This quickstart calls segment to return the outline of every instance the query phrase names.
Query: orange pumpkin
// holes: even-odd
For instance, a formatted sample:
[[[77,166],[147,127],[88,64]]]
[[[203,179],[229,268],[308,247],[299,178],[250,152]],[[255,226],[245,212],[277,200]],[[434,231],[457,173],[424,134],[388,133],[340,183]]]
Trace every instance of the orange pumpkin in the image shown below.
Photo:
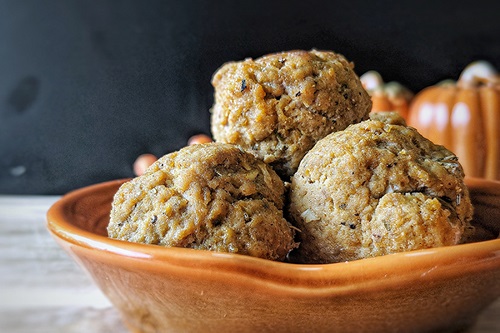
[[[484,61],[479,61],[471,64],[465,68],[457,82],[448,80],[424,89],[416,95],[410,107],[410,113],[408,119],[408,124],[414,127],[424,136],[434,142],[445,146],[457,155],[467,176],[495,179],[500,179],[500,77],[492,65]]]
[[[399,83],[394,81],[385,83],[379,73],[375,71],[368,71],[360,77],[360,79],[365,89],[371,97],[372,101],[372,112],[396,111],[405,119],[407,119],[410,102],[413,96],[413,93],[405,87]]]

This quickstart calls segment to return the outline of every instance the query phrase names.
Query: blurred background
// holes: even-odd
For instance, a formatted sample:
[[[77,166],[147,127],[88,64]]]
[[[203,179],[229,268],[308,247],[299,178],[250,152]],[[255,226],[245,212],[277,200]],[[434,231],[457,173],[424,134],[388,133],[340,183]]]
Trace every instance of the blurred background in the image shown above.
[[[152,153],[159,156],[183,147],[191,135],[198,133],[210,134],[209,110],[213,102],[212,75],[223,63],[285,50],[318,48],[341,53],[354,63],[358,75],[376,69],[386,81],[398,81],[414,92],[448,78],[457,79],[463,68],[472,61],[484,59],[500,69],[500,1],[494,1],[349,1],[244,1],[96,1],[73,0],[61,1],[0,0],[0,193],[61,194],[76,188],[102,181],[133,176],[132,165],[139,154]]]

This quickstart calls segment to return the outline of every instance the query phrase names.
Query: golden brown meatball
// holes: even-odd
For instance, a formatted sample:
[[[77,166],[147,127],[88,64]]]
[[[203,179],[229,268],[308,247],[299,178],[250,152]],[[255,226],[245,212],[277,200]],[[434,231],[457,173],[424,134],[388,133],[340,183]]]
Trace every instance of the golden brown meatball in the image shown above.
[[[305,156],[292,180],[290,199],[290,213],[294,223],[301,230],[300,237],[301,244],[296,254],[297,260],[315,263],[323,263],[353,260],[404,251],[456,244],[462,242],[471,227],[470,222],[473,211],[468,191],[463,181],[463,171],[455,156],[442,146],[436,145],[423,137],[414,128],[373,120],[369,120],[349,127],[343,131],[333,133],[321,140]]]
[[[311,50],[285,52],[267,55],[260,58],[228,63],[222,66],[213,76],[212,83],[215,89],[215,102],[212,109],[212,133],[215,141],[236,144],[272,166],[285,181],[295,172],[302,157],[320,139],[332,132],[345,129],[349,124],[356,123],[367,118],[371,108],[371,99],[363,88],[359,79],[353,70],[353,65],[342,56],[333,52]]]
[[[398,112],[394,111],[385,111],[383,112],[371,112],[369,116],[369,119],[383,122],[389,124],[406,126],[407,125],[405,119]]]
[[[114,197],[108,230],[109,237],[135,242],[173,247],[182,247],[243,254],[274,260],[283,260],[291,249],[295,248],[294,231],[283,216],[284,196],[285,187],[278,175],[267,165],[253,156],[232,145],[216,143],[208,143],[190,146],[162,157],[146,170],[145,174],[122,185]]]

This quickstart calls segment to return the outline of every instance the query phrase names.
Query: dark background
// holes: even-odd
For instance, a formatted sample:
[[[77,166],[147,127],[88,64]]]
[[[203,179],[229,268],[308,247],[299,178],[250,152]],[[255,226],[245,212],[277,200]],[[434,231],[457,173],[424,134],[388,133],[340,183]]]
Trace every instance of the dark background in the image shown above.
[[[86,185],[112,179],[132,176],[132,164],[138,155],[149,152],[159,156],[184,146],[189,136],[201,132],[209,134],[209,111],[214,97],[210,81],[213,72],[226,61],[244,59],[282,50],[315,48],[337,51],[355,63],[358,75],[372,69],[378,70],[386,81],[399,81],[415,92],[446,78],[457,78],[462,68],[473,60],[486,59],[500,69],[500,1],[416,1],[411,3],[403,1],[190,1],[0,1],[0,193],[31,193],[58,194]]]

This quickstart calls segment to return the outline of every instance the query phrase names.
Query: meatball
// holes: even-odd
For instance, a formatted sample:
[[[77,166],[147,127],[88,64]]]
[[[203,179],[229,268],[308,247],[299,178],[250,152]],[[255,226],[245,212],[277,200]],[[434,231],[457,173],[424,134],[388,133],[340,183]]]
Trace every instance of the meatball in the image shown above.
[[[313,51],[292,51],[267,55],[260,58],[228,63],[222,66],[213,76],[212,83],[215,89],[215,101],[212,108],[211,129],[215,141],[235,144],[271,165],[282,178],[287,181],[296,170],[300,161],[308,150],[312,148],[317,141],[332,132],[345,129],[348,125],[367,119],[371,108],[371,99],[364,89],[351,64],[341,55],[332,52],[312,50]]]
[[[398,112],[394,111],[385,111],[383,112],[371,112],[369,116],[369,119],[379,121],[390,124],[406,126],[407,124],[404,118]]]
[[[471,231],[470,223],[473,211],[468,190],[463,181],[463,170],[455,155],[442,146],[436,145],[423,137],[413,128],[391,123],[390,119],[386,122],[370,120],[351,126],[343,131],[333,133],[321,140],[305,156],[292,180],[291,187],[289,212],[293,223],[301,230],[300,237],[301,244],[294,256],[294,260],[313,263],[326,263],[353,260],[405,251],[450,245],[461,243]]]
[[[217,143],[205,143],[186,147],[178,151],[165,155],[148,168],[144,174],[123,184],[114,196],[108,229],[109,237],[134,242],[160,245],[170,247],[181,247],[243,254],[273,260],[284,260],[290,250],[296,246],[294,239],[294,230],[283,216],[285,186],[277,174],[267,165],[253,156],[232,145]]]

